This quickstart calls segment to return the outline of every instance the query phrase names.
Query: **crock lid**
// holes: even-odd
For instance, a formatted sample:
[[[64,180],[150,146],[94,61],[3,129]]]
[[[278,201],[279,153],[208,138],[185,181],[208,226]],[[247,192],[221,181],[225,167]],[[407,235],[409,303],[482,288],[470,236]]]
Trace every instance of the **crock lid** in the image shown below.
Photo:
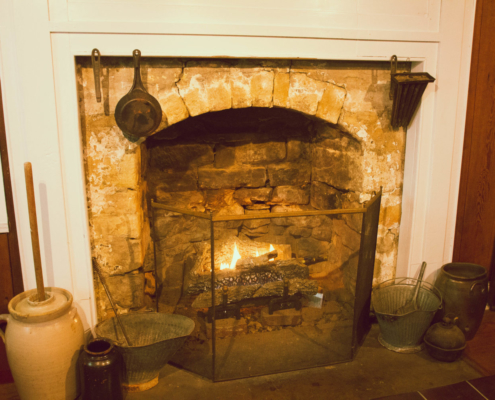
[[[444,273],[452,278],[460,280],[474,280],[487,277],[487,273],[486,269],[480,265],[476,264],[459,262],[449,263],[442,266],[442,270]]]
[[[37,289],[28,290],[14,297],[9,303],[8,307],[10,315],[17,320],[28,323],[32,323],[45,322],[59,317],[67,313],[71,307],[73,299],[71,293],[64,289],[53,287],[46,287],[45,290],[46,297],[44,301],[37,302]]]

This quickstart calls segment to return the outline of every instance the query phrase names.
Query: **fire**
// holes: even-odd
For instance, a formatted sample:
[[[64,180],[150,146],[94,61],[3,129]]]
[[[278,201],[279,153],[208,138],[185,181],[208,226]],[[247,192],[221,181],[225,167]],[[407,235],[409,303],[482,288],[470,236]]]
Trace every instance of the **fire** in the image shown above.
[[[240,259],[241,259],[241,257],[237,248],[236,243],[234,245],[234,250],[232,260],[230,266],[226,263],[221,263],[221,265],[220,270],[227,269],[235,269],[237,261]]]
[[[274,249],[274,248],[272,244],[270,244],[270,246],[269,251],[273,251]],[[270,260],[269,258],[269,261],[273,261],[274,259],[275,258],[271,258]]]
[[[229,269],[234,269],[236,268],[236,264],[239,259],[241,259],[241,257],[237,247],[236,243],[234,243],[234,248],[232,260],[230,264],[226,263],[221,263],[220,270]],[[273,251],[274,249],[273,245],[271,243],[269,251]],[[256,257],[260,256],[259,255],[259,253],[257,249],[256,251]],[[268,260],[273,262],[274,258],[273,258],[272,258]]]

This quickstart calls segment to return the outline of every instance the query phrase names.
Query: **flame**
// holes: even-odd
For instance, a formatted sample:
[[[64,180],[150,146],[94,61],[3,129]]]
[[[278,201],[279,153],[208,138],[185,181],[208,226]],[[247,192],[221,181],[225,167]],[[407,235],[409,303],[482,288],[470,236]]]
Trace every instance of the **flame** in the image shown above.
[[[236,263],[241,257],[236,245],[236,242],[234,245],[234,250],[232,260],[230,266],[226,263],[221,263],[221,265],[220,270],[227,269],[235,269],[236,265]]]
[[[269,252],[270,251],[271,251],[275,250],[272,244],[270,244]],[[269,261],[273,261],[274,259],[275,258],[271,258],[270,260],[269,258]]]

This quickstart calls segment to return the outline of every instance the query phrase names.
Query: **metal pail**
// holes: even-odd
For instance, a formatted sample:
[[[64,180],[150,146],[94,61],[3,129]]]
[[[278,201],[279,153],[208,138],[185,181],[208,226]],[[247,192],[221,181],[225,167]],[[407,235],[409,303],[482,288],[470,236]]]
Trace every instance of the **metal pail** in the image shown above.
[[[397,310],[405,305],[413,296],[417,280],[410,278],[396,278],[377,285],[372,292],[372,304],[379,323],[381,334],[379,340],[384,347],[394,351],[408,353],[420,351],[424,334],[430,325],[437,311],[441,307],[442,299],[440,292],[428,282],[421,282],[417,300],[419,309],[403,315],[397,315]]]
[[[112,339],[117,349],[122,355],[125,363],[124,388],[128,391],[141,391],[150,389],[158,383],[159,372],[181,346],[194,329],[194,321],[187,317],[181,315],[150,312],[138,312],[119,316],[133,345],[127,346],[115,317],[98,324],[95,329],[97,336]]]

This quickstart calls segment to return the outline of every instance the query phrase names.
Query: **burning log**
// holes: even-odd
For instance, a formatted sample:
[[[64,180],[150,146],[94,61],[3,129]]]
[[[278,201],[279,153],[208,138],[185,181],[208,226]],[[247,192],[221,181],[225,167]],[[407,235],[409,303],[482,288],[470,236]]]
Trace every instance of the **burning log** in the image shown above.
[[[219,288],[224,285],[229,286],[248,286],[264,284],[270,282],[283,280],[284,278],[293,279],[297,278],[302,279],[309,279],[309,269],[307,265],[303,264],[303,259],[289,259],[287,260],[280,260],[268,261],[263,264],[258,264],[257,267],[248,270],[226,269],[215,272],[215,288]],[[209,272],[208,274],[197,275],[189,274],[185,285],[186,289],[186,294],[195,294],[211,290],[211,276]]]
[[[232,287],[228,288],[228,303],[233,303],[248,298],[252,298],[256,290],[260,288],[260,285],[253,285],[251,286],[240,286]],[[194,301],[192,304],[192,308],[207,308],[212,306],[212,297],[211,290],[200,294]],[[215,305],[218,306],[222,304],[223,300],[223,296],[222,289],[215,289]]]
[[[304,257],[304,261],[303,261],[306,265],[310,265],[326,261],[328,260],[328,257]]]
[[[302,279],[297,278],[293,279],[289,279],[288,291],[288,295],[293,295],[299,293],[306,295],[313,295],[317,294],[318,290],[318,285],[317,281],[308,279]],[[274,282],[269,282],[264,285],[254,293],[253,297],[281,296],[283,295],[284,285],[284,281],[276,281]]]
[[[274,259],[278,257],[278,250],[274,250],[257,257],[252,257],[243,259],[239,259],[236,264],[236,270],[244,270],[255,269],[268,263],[271,262],[273,263]]]
[[[228,290],[228,303],[234,303],[245,299],[254,298],[276,296],[283,296],[284,282],[282,281],[278,281],[276,282],[270,282],[263,285],[240,286],[230,287]],[[302,279],[297,278],[293,279],[289,279],[289,295],[293,295],[297,293],[308,295],[315,295],[318,290],[318,285],[316,281],[308,279]],[[191,306],[194,308],[207,308],[212,306],[211,290],[200,294],[194,301]],[[222,289],[215,289],[215,306],[221,305],[223,300]]]

